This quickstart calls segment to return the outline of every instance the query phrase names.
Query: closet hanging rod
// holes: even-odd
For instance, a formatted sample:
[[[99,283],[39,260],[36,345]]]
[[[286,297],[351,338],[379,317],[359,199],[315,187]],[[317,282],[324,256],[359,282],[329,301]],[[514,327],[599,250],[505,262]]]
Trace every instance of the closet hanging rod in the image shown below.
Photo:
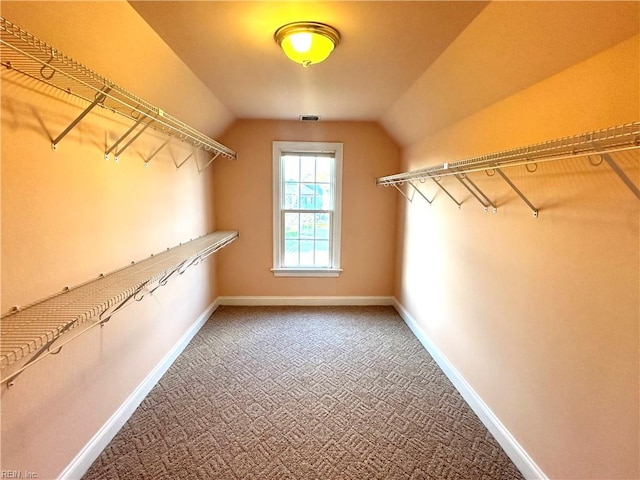
[[[640,121],[623,125],[539,143],[449,163],[445,163],[417,170],[381,177],[376,180],[377,185],[386,186],[401,184],[414,180],[418,180],[490,170],[521,165],[527,165],[579,157],[640,149]]]
[[[151,128],[164,134],[176,137],[183,141],[187,141],[197,148],[232,159],[238,155],[232,150],[140,98],[57,50],[51,46],[0,16],[0,56],[4,67],[18,72],[90,103],[107,109],[123,116],[137,123],[143,118],[147,119]],[[80,120],[76,119],[71,128]]]

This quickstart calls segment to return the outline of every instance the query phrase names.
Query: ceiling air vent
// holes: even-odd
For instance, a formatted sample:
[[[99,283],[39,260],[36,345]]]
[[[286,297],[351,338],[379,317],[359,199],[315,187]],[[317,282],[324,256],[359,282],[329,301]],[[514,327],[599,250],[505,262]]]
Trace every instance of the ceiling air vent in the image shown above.
[[[300,115],[299,119],[303,122],[317,122],[320,120],[320,116],[318,115]]]

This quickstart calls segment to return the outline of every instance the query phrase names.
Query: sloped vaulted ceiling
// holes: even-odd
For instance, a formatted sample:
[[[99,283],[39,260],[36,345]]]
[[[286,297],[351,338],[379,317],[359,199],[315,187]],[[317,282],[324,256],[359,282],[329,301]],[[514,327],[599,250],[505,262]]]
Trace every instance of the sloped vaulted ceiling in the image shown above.
[[[296,119],[300,114],[317,114],[332,120],[375,120],[403,94],[469,24],[485,6],[487,2],[363,2],[359,1],[291,2],[236,1],[226,2],[194,2],[132,1],[132,6],[238,118]],[[330,24],[341,32],[342,42],[327,61],[307,69],[291,62],[282,53],[272,37],[276,29],[290,21],[311,20]]]
[[[401,145],[407,145],[485,107],[520,91],[637,34],[640,29],[640,2],[491,2],[448,47],[443,53],[380,118],[383,125]],[[633,61],[640,62],[640,56]]]
[[[263,2],[241,1],[130,1],[134,8],[237,118],[297,119],[300,114],[317,114],[328,120],[377,120],[403,146],[558,72],[638,33],[640,22],[638,2],[536,2],[340,1]],[[284,23],[302,20],[326,22],[340,30],[343,40],[328,61],[305,69],[286,59],[273,40],[273,32]]]

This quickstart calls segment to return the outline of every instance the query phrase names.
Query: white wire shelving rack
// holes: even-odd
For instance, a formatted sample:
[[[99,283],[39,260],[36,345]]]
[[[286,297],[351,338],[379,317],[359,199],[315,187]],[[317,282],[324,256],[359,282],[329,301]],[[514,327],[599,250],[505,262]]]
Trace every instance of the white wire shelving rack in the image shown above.
[[[237,153],[207,136],[119,86],[0,16],[0,56],[2,65],[5,69],[18,72],[87,102],[88,106],[56,138],[52,139],[52,148],[55,150],[64,137],[89,113],[96,107],[101,107],[125,117],[133,122],[130,128],[105,149],[105,160],[113,153],[115,160],[149,128],[185,142],[212,155],[204,165],[200,165],[196,156],[195,160],[199,173],[205,170],[218,156],[236,160]],[[168,140],[145,160],[145,166],[167,144]],[[175,162],[177,168],[181,167],[193,154],[180,162]]]
[[[614,154],[622,154],[640,149],[640,121],[521,147],[453,162],[428,167],[378,178],[376,182],[379,186],[394,186],[407,200],[412,201],[413,195],[404,191],[401,187],[406,184],[413,192],[418,194],[430,204],[433,202],[415,185],[416,180],[422,183],[428,180],[433,181],[460,208],[461,204],[442,184],[442,177],[452,176],[464,186],[483,207],[485,212],[491,207],[494,213],[498,210],[496,205],[469,177],[470,173],[485,171],[491,175],[495,173],[505,181],[530,209],[534,217],[538,217],[538,210],[516,185],[504,174],[503,169],[516,166],[524,166],[530,172],[535,172],[538,163],[564,160],[580,157],[588,157],[591,164],[595,166],[603,162],[607,163],[634,195],[640,200],[640,189],[620,167],[613,157]]]
[[[62,347],[97,325],[104,325],[119,310],[134,301],[139,301],[172,279],[184,273],[189,267],[199,264],[208,257],[236,240],[239,236],[238,231],[218,231],[195,239],[110,273],[71,288],[66,288],[61,292],[21,308],[15,307],[0,319],[0,382],[12,386],[15,378],[25,370],[48,355],[58,353]]]

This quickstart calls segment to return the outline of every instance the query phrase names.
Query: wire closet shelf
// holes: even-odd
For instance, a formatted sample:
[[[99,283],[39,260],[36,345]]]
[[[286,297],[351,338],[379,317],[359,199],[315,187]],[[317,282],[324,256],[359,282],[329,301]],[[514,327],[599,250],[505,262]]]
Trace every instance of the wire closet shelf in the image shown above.
[[[430,204],[433,203],[415,186],[414,181],[433,180],[460,208],[461,204],[442,186],[441,177],[454,176],[483,206],[486,212],[490,206],[496,213],[497,207],[478,187],[467,174],[481,171],[497,173],[527,205],[531,210],[534,217],[538,217],[538,210],[504,173],[501,169],[517,166],[525,166],[529,172],[535,172],[538,163],[563,160],[580,157],[587,157],[594,166],[605,161],[635,195],[640,200],[640,190],[618,165],[611,154],[622,154],[640,149],[640,121],[553,140],[457,161],[377,178],[376,184],[380,186],[393,186],[411,202],[412,198],[399,187],[407,184]],[[594,162],[590,157],[599,157],[598,163]]]
[[[441,164],[425,168],[378,178],[376,183],[381,186],[389,186],[415,180],[463,174],[494,169],[562,160],[572,158],[631,150],[640,148],[640,121],[623,125],[548,141],[453,162]]]
[[[51,143],[54,150],[63,137],[94,107],[99,106],[121,115],[134,122],[132,127],[113,144],[105,153],[105,159],[113,150],[117,158],[147,127],[189,143],[194,147],[213,154],[215,158],[220,156],[235,160],[237,154],[232,150],[119,86],[2,17],[0,17],[0,57],[4,68],[15,71],[81,99],[89,103],[88,107]],[[127,139],[123,147],[119,145]],[[211,160],[201,171],[208,166]]]
[[[11,386],[15,378],[24,370],[47,355],[56,353],[65,345],[96,325],[103,325],[119,310],[133,301],[140,301],[145,295],[150,294],[176,276],[181,275],[191,266],[198,264],[214,253],[236,240],[240,234],[236,231],[219,231],[203,236],[140,261],[72,288],[65,288],[62,292],[21,308],[16,307],[10,312],[2,316],[0,328],[0,369],[2,376],[0,383],[6,383]],[[76,335],[68,334],[75,329]]]

